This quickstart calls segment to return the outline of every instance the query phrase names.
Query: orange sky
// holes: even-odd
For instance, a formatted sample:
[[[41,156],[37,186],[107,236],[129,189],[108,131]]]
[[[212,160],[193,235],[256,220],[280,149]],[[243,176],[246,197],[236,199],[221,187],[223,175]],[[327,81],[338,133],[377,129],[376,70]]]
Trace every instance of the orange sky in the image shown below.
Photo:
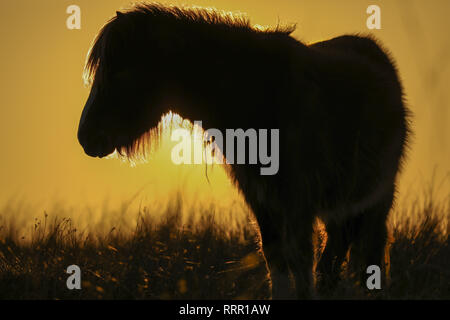
[[[0,53],[0,104],[0,144],[2,152],[0,171],[0,202],[6,201],[13,195],[32,202],[49,203],[56,200],[79,205],[101,205],[107,196],[113,203],[130,197],[144,186],[149,199],[163,199],[167,193],[187,185],[193,194],[212,196],[234,195],[219,167],[208,186],[202,167],[191,171],[181,169],[167,162],[167,151],[161,150],[150,163],[132,168],[120,161],[92,159],[84,154],[76,139],[78,121],[88,93],[82,82],[82,73],[85,56],[93,38],[105,21],[130,1],[108,0],[18,0],[14,1],[2,1],[0,23],[2,46]],[[449,0],[415,1],[310,0],[306,1],[294,0],[260,1],[252,0],[197,0],[165,3],[210,6],[229,11],[247,12],[253,24],[272,25],[279,23],[297,23],[296,38],[306,42],[312,42],[347,33],[366,32],[366,9],[369,4],[378,4],[381,8],[382,30],[371,31],[392,53],[396,61],[405,87],[408,103],[415,115],[414,124],[415,137],[402,181],[402,195],[408,187],[430,179],[434,168],[438,168],[438,180],[450,172],[450,120],[449,103],[450,47],[448,14],[450,7]],[[65,23],[67,18],[66,7],[72,4],[80,5],[82,14],[81,30],[68,30]],[[448,183],[444,192],[448,194]]]

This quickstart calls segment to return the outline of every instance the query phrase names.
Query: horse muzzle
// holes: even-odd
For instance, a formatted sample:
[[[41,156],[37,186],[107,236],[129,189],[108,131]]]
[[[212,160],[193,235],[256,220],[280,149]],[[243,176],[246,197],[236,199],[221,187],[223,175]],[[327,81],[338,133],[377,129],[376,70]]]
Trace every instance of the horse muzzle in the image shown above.
[[[87,135],[80,130],[78,134],[78,139],[86,154],[92,157],[97,157],[101,158],[106,156],[114,152],[115,148],[110,137],[103,132],[99,132],[94,134]]]

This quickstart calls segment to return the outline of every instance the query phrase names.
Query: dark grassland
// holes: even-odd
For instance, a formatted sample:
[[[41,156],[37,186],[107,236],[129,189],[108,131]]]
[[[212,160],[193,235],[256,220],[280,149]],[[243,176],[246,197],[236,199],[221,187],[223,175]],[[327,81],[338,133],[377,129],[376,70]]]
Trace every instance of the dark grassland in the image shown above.
[[[143,210],[133,233],[124,233],[114,229],[106,235],[85,234],[75,229],[70,219],[51,219],[46,216],[36,221],[30,242],[19,239],[12,225],[0,227],[0,299],[247,299],[263,299],[269,296],[266,267],[261,253],[257,234],[250,224],[237,231],[231,233],[216,223],[213,218],[204,218],[199,222],[183,222],[176,209],[166,213],[163,221],[155,221],[147,211]],[[430,197],[414,202],[405,211],[394,210],[390,222],[390,279],[382,284],[382,290],[371,292],[362,290],[350,272],[344,270],[338,288],[327,296],[317,298],[328,299],[450,299],[450,248],[448,219],[450,215],[448,202],[438,206]],[[66,286],[66,267],[75,263],[82,269],[82,290],[68,290]],[[316,244],[320,242],[322,232],[316,232]],[[321,254],[318,248],[316,256]]]

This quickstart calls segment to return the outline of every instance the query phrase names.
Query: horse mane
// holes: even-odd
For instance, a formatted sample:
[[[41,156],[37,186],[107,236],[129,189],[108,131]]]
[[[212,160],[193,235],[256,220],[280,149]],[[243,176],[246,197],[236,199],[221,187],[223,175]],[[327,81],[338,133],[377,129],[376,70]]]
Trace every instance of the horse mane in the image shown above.
[[[223,38],[225,33],[234,35],[252,33],[256,35],[260,33],[289,36],[295,29],[295,25],[285,26],[278,25],[274,27],[263,28],[259,26],[252,26],[248,17],[241,13],[232,13],[209,8],[178,6],[167,6],[155,3],[139,3],[117,12],[115,16],[109,19],[101,29],[95,38],[88,53],[84,69],[83,78],[86,86],[91,86],[95,82],[100,84],[106,83],[111,75],[108,73],[113,65],[112,58],[127,43],[131,41],[149,41],[149,30],[154,30],[153,26],[176,27],[193,33],[216,34],[218,39]],[[162,127],[150,128],[128,144],[116,149],[119,156],[138,162],[145,159],[160,142]]]
[[[179,24],[187,27],[195,25],[202,27],[208,32],[214,28],[229,29],[233,31],[248,32],[262,32],[266,33],[290,35],[296,28],[295,24],[283,26],[279,24],[274,27],[262,27],[258,25],[252,26],[248,17],[244,14],[221,11],[211,8],[205,8],[193,6],[167,6],[156,3],[138,3],[129,8],[118,11],[116,15],[108,20],[98,33],[88,53],[83,74],[83,78],[86,85],[92,85],[94,78],[98,76],[102,77],[103,71],[98,74],[100,62],[107,64],[108,57],[112,55],[115,47],[125,35],[121,34],[128,23],[155,23],[163,25],[168,25]]]

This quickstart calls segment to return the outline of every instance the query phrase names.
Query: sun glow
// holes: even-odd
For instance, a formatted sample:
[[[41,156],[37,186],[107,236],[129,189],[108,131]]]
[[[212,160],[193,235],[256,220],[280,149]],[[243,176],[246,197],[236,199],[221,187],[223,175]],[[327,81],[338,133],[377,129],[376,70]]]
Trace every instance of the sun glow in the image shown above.
[[[29,236],[33,220],[27,218],[30,216],[41,218],[37,213],[45,211],[49,218],[62,217],[69,219],[81,230],[107,233],[118,227],[124,232],[133,232],[140,215],[150,214],[156,221],[165,219],[168,214],[180,213],[183,223],[198,222],[212,215],[216,224],[222,226],[230,232],[238,230],[247,223],[251,213],[242,196],[227,175],[225,164],[203,162],[202,164],[175,164],[171,157],[171,151],[178,142],[171,141],[171,133],[177,128],[187,129],[191,134],[191,138],[203,142],[203,129],[172,111],[163,115],[153,133],[144,135],[143,139],[150,139],[140,144],[147,149],[140,150],[139,157],[128,157],[116,151],[103,159],[84,157],[85,161],[89,162],[96,166],[96,171],[89,172],[85,189],[78,194],[68,189],[62,189],[57,197],[64,204],[64,208],[58,207],[59,203],[52,197],[37,204],[33,203],[32,210],[15,213],[11,211],[17,221],[21,220],[19,234]],[[206,158],[210,150],[207,145],[199,144]],[[218,157],[218,154],[208,156]]]
[[[120,160],[135,169],[142,171],[145,175],[148,167],[148,178],[151,182],[148,187],[144,187],[139,198],[146,203],[156,203],[163,205],[172,202],[175,197],[181,197],[183,202],[183,217],[192,219],[192,214],[197,215],[201,214],[200,208],[212,210],[216,220],[224,222],[231,227],[240,225],[248,215],[249,211],[242,197],[230,180],[227,174],[225,161],[204,161],[200,164],[176,164],[172,161],[171,154],[172,149],[177,143],[171,139],[173,131],[177,129],[187,129],[191,135],[191,141],[195,141],[197,145],[201,146],[204,159],[224,160],[219,151],[212,151],[211,144],[205,144],[203,140],[204,132],[202,128],[177,114],[170,111],[162,116],[156,128],[152,129],[149,134],[144,135],[142,139],[146,139],[150,141],[142,141],[138,156],[128,157],[116,151],[106,158],[109,159]]]
[[[217,148],[213,148],[210,140],[206,144],[204,138],[205,132],[202,127],[192,123],[190,120],[182,118],[179,114],[169,111],[168,113],[164,114],[156,127],[151,129],[135,142],[137,145],[135,154],[127,154],[126,151],[120,153],[117,149],[112,153],[104,158],[109,159],[119,159],[125,162],[129,161],[130,166],[134,167],[140,163],[147,163],[153,157],[155,152],[159,152],[160,148],[167,149],[167,147],[173,147],[172,134],[175,129],[184,129],[190,132],[191,134],[190,138],[194,145],[201,146],[201,150],[205,162],[210,163],[225,163],[223,156]]]

